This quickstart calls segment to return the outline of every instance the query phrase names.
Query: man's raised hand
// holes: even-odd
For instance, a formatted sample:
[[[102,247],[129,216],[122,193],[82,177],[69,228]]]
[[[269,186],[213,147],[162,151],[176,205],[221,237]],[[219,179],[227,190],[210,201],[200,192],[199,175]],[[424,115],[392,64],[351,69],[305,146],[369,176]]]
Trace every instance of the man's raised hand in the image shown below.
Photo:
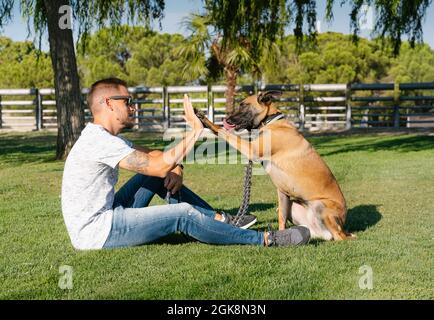
[[[185,94],[184,97],[184,114],[185,112],[184,118],[189,126],[194,130],[196,131],[200,131],[203,129],[203,125],[201,121],[199,119],[194,112],[191,102],[187,94]]]

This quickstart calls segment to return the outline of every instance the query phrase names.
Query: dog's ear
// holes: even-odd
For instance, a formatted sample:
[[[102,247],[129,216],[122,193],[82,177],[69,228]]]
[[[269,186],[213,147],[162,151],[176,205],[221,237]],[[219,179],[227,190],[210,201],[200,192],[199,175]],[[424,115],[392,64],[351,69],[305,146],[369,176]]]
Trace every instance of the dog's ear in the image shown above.
[[[257,97],[257,100],[259,104],[262,104],[269,105],[274,101],[279,98],[282,94],[282,92],[280,91],[269,91],[265,92],[260,92]]]

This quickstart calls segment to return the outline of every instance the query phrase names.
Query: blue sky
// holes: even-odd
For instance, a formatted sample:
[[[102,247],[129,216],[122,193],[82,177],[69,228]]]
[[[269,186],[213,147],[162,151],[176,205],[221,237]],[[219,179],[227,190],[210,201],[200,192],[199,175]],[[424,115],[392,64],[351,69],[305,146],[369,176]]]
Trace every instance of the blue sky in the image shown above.
[[[162,21],[162,32],[186,34],[181,25],[182,19],[192,12],[200,12],[202,5],[202,1],[198,0],[166,0],[165,18]],[[350,7],[346,6],[340,7],[340,1],[335,1],[334,10],[334,20],[330,23],[326,22],[324,18],[325,14],[325,1],[317,1],[317,10],[318,14],[317,18],[320,23],[321,32],[330,31],[341,32],[346,34],[350,33],[350,21],[349,17]],[[5,27],[1,35],[11,38],[16,41],[21,41],[27,39],[33,40],[34,36],[32,33],[28,38],[26,22],[21,18],[17,1],[14,10],[14,14],[13,21]],[[423,25],[424,35],[424,42],[434,48],[434,3],[429,8]],[[49,47],[47,37],[45,36],[42,43],[42,50],[47,51]],[[367,30],[361,32],[361,36],[369,37],[369,31]]]

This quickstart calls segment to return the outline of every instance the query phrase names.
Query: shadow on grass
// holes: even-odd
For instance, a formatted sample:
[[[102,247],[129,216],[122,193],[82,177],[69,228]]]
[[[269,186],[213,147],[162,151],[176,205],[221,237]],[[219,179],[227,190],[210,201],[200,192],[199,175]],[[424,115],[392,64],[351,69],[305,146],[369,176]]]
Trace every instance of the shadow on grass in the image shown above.
[[[372,152],[385,150],[392,151],[402,152],[421,151],[434,149],[434,136],[422,135],[392,135],[373,135],[369,134],[341,135],[327,135],[309,136],[305,137],[319,150],[321,155],[326,156],[349,152],[364,151],[368,151]],[[234,156],[234,149],[221,140],[206,140],[204,144],[210,144],[209,149],[210,151],[219,153],[223,152],[227,156]],[[240,157],[239,152],[237,157]],[[224,144],[221,146],[218,144]]]
[[[190,242],[197,242],[197,240],[184,234],[180,233],[171,234],[157,240],[152,244],[182,244]],[[271,203],[256,203],[249,206],[249,213],[264,211],[271,208],[275,207],[275,204]],[[232,215],[236,214],[239,208],[232,208],[224,211]],[[258,231],[254,227],[250,230]],[[276,218],[277,220],[277,215]]]
[[[360,205],[348,210],[345,228],[349,232],[357,232],[364,231],[370,227],[376,224],[381,220],[382,216],[377,209],[377,205]]]
[[[19,165],[27,163],[42,163],[55,161],[57,135],[56,133],[34,132],[29,133],[8,133],[0,135],[0,163],[16,165]],[[130,133],[129,136],[134,142],[137,141],[141,144],[150,146],[152,148],[161,149],[169,142],[165,142],[152,136],[148,136],[142,133]]]
[[[326,156],[350,152],[361,151],[369,151],[373,152],[377,151],[386,150],[401,152],[421,151],[434,149],[434,136],[412,135],[388,136],[364,136],[358,135],[353,137],[330,136],[314,137],[309,138],[316,147],[318,147],[321,155]],[[19,165],[19,164],[37,162],[35,163],[55,161],[56,143],[56,133],[42,133],[5,134],[0,136],[0,162]],[[140,145],[145,145],[153,149],[162,149],[172,141],[163,141],[161,137],[147,134],[134,132],[126,134],[129,139]],[[226,155],[232,154],[229,150],[225,148]]]
[[[55,161],[56,139],[56,135],[54,134],[37,135],[27,134],[15,134],[11,135],[5,135],[0,137],[0,161],[4,163],[9,163],[19,165],[24,163],[41,162],[46,162]]]
[[[277,207],[277,203],[255,203],[249,205],[248,212],[252,214],[256,213],[260,213],[259,214],[264,211],[266,211],[271,208]],[[237,208],[225,209],[224,210],[224,211],[232,215],[238,214],[237,213],[240,207],[235,207]]]
[[[345,226],[345,230],[351,233],[355,233],[359,232],[364,231],[378,223],[381,220],[382,216],[377,209],[378,205],[360,205],[348,210],[347,215]],[[318,245],[327,241],[320,239],[312,239],[310,242],[311,245]]]
[[[175,234],[171,234],[163,237],[159,239],[154,242],[152,242],[152,244],[157,245],[171,244],[172,245],[189,243],[194,242],[199,242],[199,241],[185,234],[181,233],[177,233]]]
[[[381,220],[382,216],[377,209],[378,205],[360,205],[348,210],[346,219],[345,230],[349,232],[357,232],[364,231],[377,223]],[[195,239],[181,233],[182,234],[172,234],[159,239],[153,244],[182,244],[190,242],[198,242]],[[260,211],[264,211],[275,206],[275,204],[269,203],[257,203],[250,206],[250,212]],[[326,241],[319,239],[312,239],[310,242],[311,245],[318,245]],[[225,211],[234,215],[237,212],[238,208],[235,208]],[[250,230],[261,231],[254,227]]]
[[[347,143],[340,143],[336,145],[327,145],[327,143],[331,143],[335,140],[338,142],[344,140],[341,138],[319,138],[313,143],[320,148],[330,148],[334,150],[321,152],[321,155],[326,156],[350,152],[361,151],[368,151],[372,152],[386,150],[390,151],[405,152],[430,150],[434,149],[434,136],[422,136],[401,136],[395,137],[393,136],[389,137],[379,136],[378,139],[370,137],[367,139],[357,140]],[[321,143],[325,143],[324,147]]]

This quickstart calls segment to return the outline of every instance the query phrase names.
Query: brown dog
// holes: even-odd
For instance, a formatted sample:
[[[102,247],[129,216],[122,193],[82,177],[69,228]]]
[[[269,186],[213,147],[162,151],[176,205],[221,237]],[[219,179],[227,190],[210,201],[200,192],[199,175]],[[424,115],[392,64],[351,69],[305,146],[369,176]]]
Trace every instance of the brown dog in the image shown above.
[[[318,238],[326,240],[341,240],[355,237],[352,234],[345,232],[343,227],[346,219],[346,203],[337,181],[328,167],[311,145],[289,121],[285,119],[272,102],[280,92],[273,91],[247,97],[224,121],[224,128],[219,127],[207,119],[204,114],[198,111],[196,113],[206,127],[225,140],[249,159],[260,161],[277,189],[278,197],[278,210],[279,230],[284,229],[288,218],[296,225],[306,225],[310,230],[312,238]],[[250,130],[258,129],[257,136],[253,141],[249,142],[232,133],[232,132],[244,129]]]

